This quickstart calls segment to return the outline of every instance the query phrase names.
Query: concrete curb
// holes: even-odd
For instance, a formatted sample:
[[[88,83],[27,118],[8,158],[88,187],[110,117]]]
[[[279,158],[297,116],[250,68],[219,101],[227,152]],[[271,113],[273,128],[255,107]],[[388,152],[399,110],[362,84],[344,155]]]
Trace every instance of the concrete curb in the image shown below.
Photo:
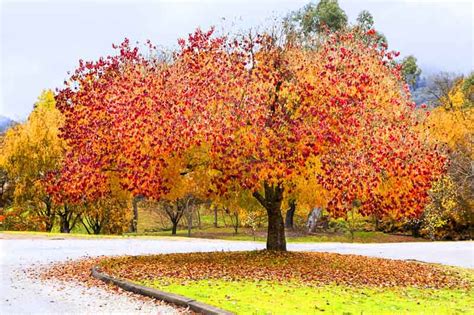
[[[206,315],[228,315],[235,314],[201,302],[176,294],[165,292],[151,288],[135,284],[131,282],[113,277],[99,271],[99,267],[95,266],[90,270],[93,277],[107,283],[112,283],[125,290],[131,292],[161,300],[170,303],[183,307],[188,307],[195,312]]]

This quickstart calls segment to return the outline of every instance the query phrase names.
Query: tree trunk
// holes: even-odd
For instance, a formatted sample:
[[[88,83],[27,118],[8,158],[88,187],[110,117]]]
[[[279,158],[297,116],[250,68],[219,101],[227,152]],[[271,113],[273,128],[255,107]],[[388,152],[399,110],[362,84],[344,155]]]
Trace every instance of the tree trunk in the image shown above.
[[[294,227],[294,216],[296,209],[296,201],[293,199],[292,199],[288,202],[289,204],[289,208],[286,213],[285,220],[285,228],[289,229],[293,229]]]
[[[64,212],[58,212],[58,214],[60,218],[60,232],[63,233],[70,233],[75,226],[79,219],[80,221],[81,219],[81,215],[80,213],[76,213],[74,212],[74,208],[69,207],[71,206],[64,205],[63,208]]]
[[[178,222],[173,221],[172,224],[172,235],[176,235],[177,234],[177,230]]]
[[[188,237],[191,237],[192,223],[192,212],[189,210],[187,210],[187,215],[188,231]]]
[[[184,211],[186,212],[188,227],[188,237],[191,237],[192,224],[193,220],[193,207],[194,206],[190,205],[191,199],[189,198],[187,198]]]
[[[132,201],[133,213],[133,218],[132,220],[130,229],[132,233],[136,233],[138,230],[137,231],[138,219],[138,207],[139,197],[137,196],[135,196]]]
[[[237,235],[238,233],[239,221],[239,217],[238,213],[235,213],[235,220],[234,231],[235,233],[233,234]]]
[[[99,235],[100,234],[102,229],[102,225],[98,222],[91,228],[93,228],[93,232],[95,235]]]
[[[309,214],[307,223],[308,233],[313,233],[315,230],[318,222],[322,215],[322,209],[320,208],[313,208],[313,209],[310,214]]]
[[[69,233],[71,232],[71,228],[69,222],[68,218],[67,220],[67,215],[61,215],[60,218],[61,219],[60,226],[60,232],[63,233]]]
[[[199,229],[203,228],[201,226],[201,222],[200,209],[200,205],[196,210],[197,217],[198,223],[198,229]]]
[[[87,219],[82,219],[81,222],[83,226],[86,230],[89,235],[92,234],[87,225]]]
[[[45,227],[46,232],[51,232],[53,228],[54,224],[54,219],[55,215],[53,212],[52,208],[52,204],[49,202],[47,202],[46,205],[46,211],[48,218],[47,216]]]
[[[253,195],[267,211],[268,219],[267,241],[266,248],[267,250],[282,251],[286,251],[286,243],[284,223],[281,211],[281,206],[284,188],[279,185],[268,185],[265,181],[264,186],[265,196],[263,196],[258,192],[254,192]]]
[[[214,227],[217,228],[218,226],[218,208],[217,206],[213,206],[214,210]]]
[[[61,226],[60,231],[62,233],[70,233],[70,229],[68,225],[68,222],[64,220],[61,222]]]
[[[375,231],[379,231],[379,222],[378,218],[376,214],[374,214],[373,217],[374,221]]]
[[[51,198],[47,197],[46,198],[46,199],[42,201],[45,203],[45,207],[46,209],[44,213],[46,218],[45,219],[45,228],[46,232],[51,232],[54,226],[55,212],[54,212],[52,203]]]
[[[268,217],[268,225],[267,246],[267,250],[286,251],[286,244],[284,224],[282,214],[279,206],[275,204],[273,208],[267,209]]]
[[[53,224],[51,222],[47,222],[45,228],[46,232],[51,232],[53,228]]]

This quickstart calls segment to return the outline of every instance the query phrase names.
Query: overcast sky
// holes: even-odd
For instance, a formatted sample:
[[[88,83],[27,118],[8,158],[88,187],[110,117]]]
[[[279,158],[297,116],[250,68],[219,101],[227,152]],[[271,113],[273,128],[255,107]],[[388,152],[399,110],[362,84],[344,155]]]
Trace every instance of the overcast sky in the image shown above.
[[[42,89],[60,87],[66,76],[67,71],[75,69],[79,59],[90,60],[112,53],[111,43],[119,43],[126,37],[133,41],[144,41],[149,38],[156,44],[168,47],[176,45],[176,38],[184,37],[198,26],[205,29],[211,26],[233,25],[236,30],[268,24],[272,17],[281,16],[305,5],[309,1],[289,0],[172,1],[17,1],[1,0],[0,13],[1,51],[0,62],[0,114],[18,120],[26,119]],[[402,56],[412,54],[416,56],[425,73],[429,71],[446,71],[468,73],[473,70],[473,3],[468,0],[454,1],[363,0],[359,1],[339,0],[340,5],[348,15],[350,22],[354,22],[359,11],[367,9],[374,15],[376,29],[386,35],[391,49],[399,50]]]

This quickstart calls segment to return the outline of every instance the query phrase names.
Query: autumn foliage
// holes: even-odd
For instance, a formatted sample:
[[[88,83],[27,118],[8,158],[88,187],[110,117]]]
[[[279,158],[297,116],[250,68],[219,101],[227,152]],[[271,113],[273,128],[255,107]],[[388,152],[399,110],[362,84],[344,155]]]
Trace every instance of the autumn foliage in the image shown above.
[[[329,211],[335,216],[343,216],[355,206],[365,215],[395,212],[397,216],[418,216],[423,209],[431,183],[444,171],[445,158],[421,138],[413,129],[418,123],[408,89],[400,79],[400,70],[391,62],[397,54],[367,43],[349,32],[331,34],[321,38],[321,42],[316,49],[305,49],[266,33],[233,38],[216,36],[212,29],[207,32],[198,30],[186,40],[179,40],[179,50],[168,58],[148,57],[126,40],[117,48],[117,54],[91,62],[82,62],[56,96],[58,107],[66,119],[60,134],[69,147],[63,171],[56,175],[57,182],[50,190],[73,200],[94,200],[103,196],[111,176],[118,179],[120,186],[134,194],[158,200],[175,195],[175,199],[192,192],[205,198],[220,197],[243,190],[251,193],[268,212],[268,249],[285,250],[286,246],[281,210],[284,198],[291,194],[298,194],[305,182],[316,182],[321,191],[311,192],[323,195]],[[156,51],[148,42],[149,51]],[[318,167],[310,166],[317,160]]]

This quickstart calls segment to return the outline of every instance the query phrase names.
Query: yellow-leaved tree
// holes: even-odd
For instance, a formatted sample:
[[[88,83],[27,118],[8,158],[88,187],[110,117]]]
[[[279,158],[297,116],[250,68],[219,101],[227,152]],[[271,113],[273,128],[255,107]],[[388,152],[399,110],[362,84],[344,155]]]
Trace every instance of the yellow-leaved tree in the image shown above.
[[[165,160],[166,166],[163,172],[161,179],[166,187],[166,193],[158,200],[157,208],[165,213],[172,225],[172,235],[176,234],[178,225],[183,217],[186,216],[188,223],[188,234],[190,234],[192,226],[192,217],[199,204],[203,203],[208,196],[208,191],[212,175],[210,170],[204,166],[207,164],[209,159],[207,150],[205,146],[199,148],[193,147],[186,151],[185,154],[179,155],[170,154]]]
[[[65,142],[57,136],[63,120],[62,115],[56,107],[54,93],[50,90],[45,90],[39,97],[32,112],[26,121],[9,129],[5,136],[0,157],[0,163],[7,173],[10,180],[14,186],[14,195],[13,208],[17,210],[15,214],[29,217],[28,222],[35,222],[33,228],[49,231],[53,228],[56,208],[51,197],[45,189],[43,180],[48,173],[59,169],[65,150]]]
[[[474,162],[474,108],[473,96],[474,86],[474,74],[471,74],[468,78],[457,78],[450,91],[440,98],[439,106],[431,110],[423,126],[427,136],[432,141],[447,148],[449,154],[450,162],[447,175],[434,184],[430,193],[431,203],[427,206],[425,216],[425,231],[433,238],[453,238],[462,237],[469,234],[473,223],[474,215],[474,193],[472,189],[474,185],[474,170],[472,166]],[[449,206],[445,203],[449,199]],[[453,233],[448,233],[448,229]]]
[[[81,218],[82,224],[87,232],[90,234],[121,234],[127,231],[130,227],[130,223],[132,219],[131,194],[127,191],[122,189],[117,178],[110,176],[108,183],[108,193],[97,199],[92,202],[87,202],[82,205]]]

